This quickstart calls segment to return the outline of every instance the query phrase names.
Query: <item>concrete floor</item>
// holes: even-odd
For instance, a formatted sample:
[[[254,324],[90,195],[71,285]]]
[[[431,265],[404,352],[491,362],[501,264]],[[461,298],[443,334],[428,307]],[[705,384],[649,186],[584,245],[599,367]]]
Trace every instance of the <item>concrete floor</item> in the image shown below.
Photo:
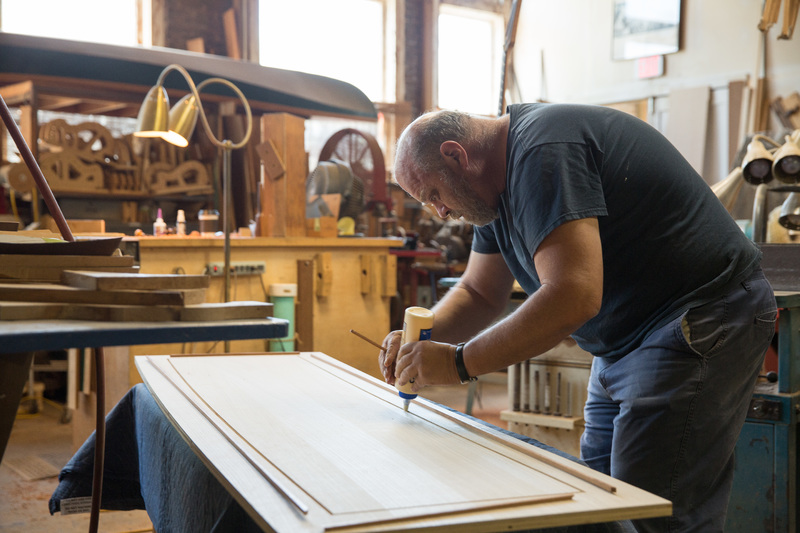
[[[84,532],[89,530],[89,514],[50,515],[48,505],[49,500],[58,483],[56,477],[29,481],[9,465],[19,460],[40,459],[56,467],[56,472],[72,457],[72,429],[70,423],[62,423],[62,409],[56,404],[45,402],[43,410],[33,415],[18,415],[0,466],[0,532],[50,533],[55,532]],[[152,532],[152,525],[146,512],[142,511],[101,511],[98,530],[111,533]]]
[[[28,481],[9,465],[21,459],[38,458],[53,466],[56,473],[69,459],[73,452],[71,443],[72,431],[70,423],[61,423],[62,411],[57,404],[45,402],[42,411],[34,415],[18,415],[13,428],[0,468],[0,532],[51,533],[57,531],[61,533],[84,532],[89,530],[89,514],[50,515],[48,507],[50,496],[57,486],[57,478],[53,477],[32,481]],[[500,420],[499,412],[507,407],[507,388],[503,380],[479,381],[472,415],[504,428],[508,425]],[[108,533],[152,532],[152,525],[146,513],[142,511],[101,511],[98,530]],[[431,387],[424,390],[423,396],[463,412],[466,407],[468,386],[454,387]]]

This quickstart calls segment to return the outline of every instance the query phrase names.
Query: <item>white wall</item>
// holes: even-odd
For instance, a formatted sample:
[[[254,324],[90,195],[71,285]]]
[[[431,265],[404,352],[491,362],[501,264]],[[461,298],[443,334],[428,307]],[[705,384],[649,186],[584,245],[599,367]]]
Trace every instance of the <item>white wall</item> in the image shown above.
[[[613,13],[613,0],[523,0],[514,53],[514,64],[522,100],[604,104],[641,99],[651,99],[651,123],[663,131],[668,120],[669,91],[704,86],[712,89],[706,161],[701,172],[708,181],[713,182],[728,174],[727,94],[728,82],[757,77],[762,34],[758,29],[763,2],[759,0],[682,0],[681,44],[679,53],[665,55],[665,74],[659,78],[640,80],[636,78],[635,61],[612,61],[611,56]],[[768,33],[766,73],[770,100],[800,90],[800,27],[791,40],[777,40],[783,15]],[[771,112],[770,129],[780,129],[780,125]]]

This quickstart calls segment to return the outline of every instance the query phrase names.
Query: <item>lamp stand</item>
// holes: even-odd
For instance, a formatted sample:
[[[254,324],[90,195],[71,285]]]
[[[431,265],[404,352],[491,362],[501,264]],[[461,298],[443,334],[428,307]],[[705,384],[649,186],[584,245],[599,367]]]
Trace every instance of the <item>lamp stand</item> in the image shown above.
[[[230,271],[231,265],[230,254],[231,256],[230,243],[230,228],[229,226],[231,177],[231,159],[232,145],[230,140],[224,140],[222,149],[223,155],[223,207],[222,211],[223,223],[224,245],[224,270],[225,285],[224,296],[225,302],[230,301],[230,295],[231,275]]]

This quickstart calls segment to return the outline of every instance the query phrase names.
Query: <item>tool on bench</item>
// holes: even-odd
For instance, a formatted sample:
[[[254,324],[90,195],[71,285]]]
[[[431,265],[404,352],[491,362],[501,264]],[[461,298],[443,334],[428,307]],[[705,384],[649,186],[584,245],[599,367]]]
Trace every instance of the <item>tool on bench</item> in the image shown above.
[[[567,399],[566,406],[567,404],[566,410],[564,414],[567,417],[572,417],[572,405],[571,386],[571,382],[568,380],[566,383],[566,391]]]
[[[521,399],[521,410],[524,412],[530,412],[530,386],[531,388],[530,379],[530,365],[528,359],[521,364],[521,379],[520,377],[521,387],[520,393]]]
[[[545,375],[544,396],[544,414],[551,414],[551,404],[550,397],[551,393],[550,380],[550,373],[548,370]]]
[[[556,416],[562,416],[561,409],[561,373],[559,372],[557,373],[556,392],[556,398],[555,411],[553,414]]]
[[[374,346],[378,348],[380,350],[385,352],[386,348],[376,342],[350,328],[350,332]]]

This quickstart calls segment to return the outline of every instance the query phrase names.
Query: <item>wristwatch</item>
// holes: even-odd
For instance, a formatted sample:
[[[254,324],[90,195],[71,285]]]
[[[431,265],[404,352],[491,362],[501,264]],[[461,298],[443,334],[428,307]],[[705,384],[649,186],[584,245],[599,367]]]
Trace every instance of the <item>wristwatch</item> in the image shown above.
[[[470,377],[464,363],[463,352],[465,343],[461,343],[456,346],[455,362],[457,371],[461,384],[465,384],[471,382],[477,381],[478,377]]]

